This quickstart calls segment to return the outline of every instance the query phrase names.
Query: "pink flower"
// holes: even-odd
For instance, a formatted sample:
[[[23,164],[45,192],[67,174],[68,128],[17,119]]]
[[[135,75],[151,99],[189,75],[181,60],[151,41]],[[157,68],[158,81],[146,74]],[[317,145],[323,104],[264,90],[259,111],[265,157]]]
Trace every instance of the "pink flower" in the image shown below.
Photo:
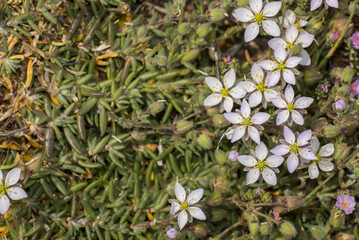
[[[231,57],[228,55],[226,58],[225,56],[223,60],[224,62],[225,63],[228,65],[232,64],[231,63]]]
[[[338,34],[340,33],[333,33],[332,37],[334,41],[338,40],[340,35]]]
[[[236,151],[230,151],[228,155],[228,158],[233,162],[235,162],[237,160],[238,156],[238,152]]]
[[[344,210],[345,214],[348,214],[346,215],[353,213],[353,212],[355,209],[356,201],[355,203],[355,198],[353,196],[343,195],[337,197],[336,207],[337,207],[342,210]]]
[[[354,81],[350,87],[350,97],[352,97],[352,98],[359,94],[359,80],[355,80],[357,81]]]
[[[356,32],[352,35],[351,40],[353,44],[356,49],[359,49],[359,32]]]
[[[278,210],[274,210],[276,211],[273,211],[273,216],[274,214],[275,220],[276,220],[280,221],[281,219],[280,215],[279,217],[280,213]]]

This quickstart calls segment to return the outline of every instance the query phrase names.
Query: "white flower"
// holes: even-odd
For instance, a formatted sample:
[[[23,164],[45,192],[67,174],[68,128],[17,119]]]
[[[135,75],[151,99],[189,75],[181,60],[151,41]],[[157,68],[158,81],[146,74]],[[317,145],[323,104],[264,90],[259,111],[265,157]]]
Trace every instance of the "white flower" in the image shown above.
[[[297,66],[302,59],[301,57],[294,57],[296,56],[291,57],[287,56],[287,54],[285,48],[281,45],[277,45],[274,50],[275,61],[268,60],[264,60],[259,63],[260,66],[265,69],[271,71],[269,75],[268,84],[269,87],[273,86],[277,84],[282,74],[285,82],[294,85],[296,84],[296,80],[293,72],[291,69]]]
[[[308,160],[316,160],[317,158],[314,153],[310,151],[310,147],[309,142],[312,136],[312,131],[308,130],[304,131],[298,135],[297,139],[292,131],[286,126],[284,126],[284,136],[285,140],[281,140],[282,144],[277,146],[270,150],[273,154],[282,156],[286,155],[290,153],[287,159],[287,167],[289,172],[292,173],[298,167],[299,161],[298,154],[301,159]]]
[[[230,122],[237,125],[234,130],[231,141],[232,143],[240,139],[244,136],[247,141],[249,136],[252,140],[258,144],[260,144],[260,135],[258,129],[263,131],[263,127],[259,124],[262,124],[267,121],[270,117],[269,113],[259,112],[254,114],[253,117],[250,116],[251,112],[251,108],[246,100],[243,100],[241,106],[241,111],[237,110],[238,113],[233,112],[229,113],[224,113],[224,117]]]
[[[186,192],[182,185],[176,182],[174,189],[175,195],[178,200],[173,200],[171,206],[170,213],[176,216],[178,215],[178,219],[179,229],[182,230],[188,220],[191,224],[193,217],[200,220],[205,220],[206,216],[200,208],[194,206],[202,197],[203,193],[203,189],[198,189],[191,192],[188,190]],[[175,213],[179,212],[179,214]]]
[[[266,158],[268,154],[268,149],[262,141],[255,149],[255,157],[248,155],[243,155],[238,157],[238,161],[245,166],[246,166],[245,171],[249,171],[247,174],[247,185],[250,184],[255,183],[261,175],[263,177],[264,181],[271,185],[276,185],[277,181],[275,173],[280,171],[276,168],[283,163],[284,159],[282,156],[273,155]]]
[[[8,197],[6,196],[8,195],[12,200],[19,200],[27,197],[27,195],[25,191],[21,188],[19,186],[15,185],[18,181],[20,177],[21,173],[21,169],[19,168],[15,168],[11,170],[10,170],[6,176],[6,178],[3,178],[3,174],[1,170],[0,171],[0,212],[1,214],[5,214],[7,210],[8,210],[10,205],[10,201]],[[6,195],[5,196],[5,192],[8,194]]]
[[[251,74],[253,81],[248,81],[240,82],[239,85],[241,87],[249,93],[251,93],[249,97],[249,106],[251,107],[255,107],[262,103],[270,102],[270,99],[273,98],[280,97],[279,93],[276,91],[268,87],[268,79],[267,79],[263,82],[264,77],[264,73],[262,68],[257,64],[253,64],[252,68],[251,69]],[[263,100],[263,96],[264,94],[264,98]]]
[[[308,22],[300,18],[298,22],[296,22],[296,17],[295,13],[290,10],[287,10],[285,13],[284,20],[282,16],[278,17],[279,23],[283,23],[283,27],[285,28],[289,28],[292,24],[293,25],[298,29],[304,27]]]
[[[285,37],[281,38],[274,38],[269,41],[268,44],[272,49],[275,49],[278,44],[282,45],[285,49],[291,50],[295,45],[300,44],[302,45],[302,48],[305,48],[309,47],[312,43],[314,39],[314,35],[304,32],[302,32],[299,36],[299,32],[297,28],[293,25],[291,25],[286,31]],[[307,66],[311,64],[311,60],[309,55],[307,51],[305,49],[302,49],[301,55],[302,59],[300,63],[299,64]]]
[[[313,11],[320,7],[321,3],[322,5],[323,0],[311,0],[311,9],[309,10]],[[338,8],[338,0],[325,0],[326,4],[329,5],[329,6],[334,8]]]
[[[315,138],[312,138],[310,142],[311,144],[311,148],[312,152],[316,155],[317,159],[312,161],[312,163],[309,167],[308,169],[309,175],[311,179],[317,178],[319,175],[318,165],[322,171],[328,172],[326,171],[331,171],[335,168],[334,167],[333,163],[331,163],[331,159],[326,157],[330,157],[333,154],[334,150],[334,145],[331,143],[325,145],[320,149],[318,154],[317,154],[320,144],[318,138],[314,137]]]
[[[280,36],[280,29],[274,20],[269,20],[270,17],[274,17],[279,11],[281,8],[281,1],[275,1],[267,3],[262,9],[262,0],[249,0],[250,9],[246,8],[238,8],[233,12],[233,16],[238,20],[242,22],[251,22],[247,27],[245,31],[244,38],[246,42],[251,41],[256,38],[259,33],[259,29],[263,24],[263,30],[268,34],[272,36]]]
[[[285,88],[284,98],[272,98],[271,100],[272,104],[279,108],[275,113],[277,113],[276,124],[279,125],[287,121],[288,120],[289,125],[291,125],[293,120],[296,124],[300,125],[304,125],[304,120],[302,114],[307,113],[304,109],[308,107],[314,100],[313,98],[307,97],[294,98],[294,91],[291,85],[287,85],[286,90]]]
[[[223,76],[223,84],[217,79],[213,77],[206,77],[205,80],[207,84],[213,93],[207,97],[204,101],[204,106],[214,106],[220,103],[224,97],[224,101],[223,105],[226,112],[231,112],[233,105],[233,99],[231,98],[239,99],[244,97],[246,92],[237,85],[237,86],[230,89],[234,84],[236,79],[235,73],[233,69],[231,69]],[[223,87],[224,84],[224,89]]]

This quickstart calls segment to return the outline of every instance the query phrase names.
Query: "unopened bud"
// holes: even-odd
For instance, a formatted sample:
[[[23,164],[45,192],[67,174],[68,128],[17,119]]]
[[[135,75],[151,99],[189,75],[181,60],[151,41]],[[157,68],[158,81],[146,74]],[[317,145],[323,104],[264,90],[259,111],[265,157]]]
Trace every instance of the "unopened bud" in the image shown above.
[[[221,192],[214,191],[216,192],[213,192],[207,202],[208,205],[213,206],[217,206],[221,204],[223,200],[223,197]]]
[[[350,152],[351,147],[348,147],[346,143],[337,143],[339,144],[335,144],[334,147],[335,150],[333,154],[333,158],[338,161],[346,158]]]
[[[261,196],[261,201],[264,202],[270,202],[272,199],[272,197],[270,193],[268,192],[263,193],[265,194],[261,194],[260,198]]]
[[[311,86],[317,83],[324,78],[320,71],[318,71],[318,69],[312,66],[309,66],[309,68],[308,66],[304,72],[304,81],[307,86]]]
[[[344,69],[342,73],[342,81],[346,83],[350,82],[352,79],[355,73],[354,69],[349,66],[348,66],[345,68]]]
[[[226,15],[226,10],[221,8],[217,8],[213,9],[210,9],[208,13],[208,16],[211,21],[218,21],[222,20],[226,17],[227,13]]]
[[[165,100],[159,100],[154,103],[153,103],[148,107],[147,112],[150,114],[154,115],[160,112],[164,109],[165,105]]]
[[[325,239],[327,234],[326,233],[324,229],[322,227],[318,226],[312,226],[311,225],[310,230],[314,238],[315,237],[317,239]]]
[[[229,160],[233,162],[237,161],[238,156],[238,152],[236,151],[230,151],[228,155]]]
[[[189,229],[195,237],[199,238],[203,238],[207,236],[209,231],[209,229],[206,223],[200,222],[195,224],[194,224],[189,227]]]
[[[222,220],[226,217],[228,213],[227,210],[220,208],[215,208],[213,209],[212,210],[212,217],[211,221],[216,222],[218,222]]]
[[[226,163],[227,162],[227,158],[226,154],[223,150],[219,149],[216,149],[215,152],[215,157],[219,164],[222,165]]]
[[[271,222],[264,222],[260,224],[260,231],[261,235],[265,236],[270,234],[272,231],[273,227],[273,223]]]
[[[336,91],[337,95],[344,95],[348,94],[348,90],[347,86],[343,86],[338,88],[337,89]]]
[[[237,6],[240,7],[244,7],[248,6],[249,2],[249,0],[237,0]]]
[[[287,196],[285,202],[286,206],[290,211],[298,208],[302,206],[303,205],[302,201],[302,197],[296,196]]]
[[[181,134],[185,133],[191,129],[192,129],[193,125],[193,122],[189,121],[180,121],[176,123],[176,125],[175,129],[176,133]]]
[[[28,171],[32,173],[36,173],[41,167],[43,163],[42,154],[38,154],[34,156],[24,165],[28,165],[27,166]]]
[[[351,234],[345,233],[339,233],[335,236],[335,240],[355,240],[355,236]]]
[[[338,100],[334,103],[334,109],[339,112],[341,112],[345,109],[346,105],[345,101],[340,99]]]
[[[323,128],[324,132],[324,135],[329,138],[331,138],[335,137],[341,133],[341,129],[337,126],[333,125],[328,125]]]
[[[197,139],[198,144],[199,144],[203,149],[208,150],[212,148],[212,141],[210,137],[208,135],[204,134],[200,134],[200,135]]]
[[[179,24],[178,29],[178,31],[177,29],[178,33],[183,35],[188,33],[191,29],[191,24],[187,22],[186,22]]]
[[[214,116],[218,114],[221,115],[223,114],[219,114],[219,110],[218,107],[206,107],[206,109],[205,113],[210,116]]]
[[[224,114],[217,114],[212,117],[212,122],[215,127],[225,127],[229,125],[230,124],[228,120],[222,115]]]
[[[177,230],[173,228],[169,228],[171,229],[167,230],[166,235],[169,239],[176,239],[177,237]]]
[[[211,27],[211,25],[207,23],[208,24],[203,24],[198,27],[196,32],[199,38],[200,36],[201,38],[206,36],[210,31]]]
[[[198,49],[193,49],[185,53],[185,54],[182,58],[182,62],[189,62],[197,58],[200,52],[200,49],[196,48]]]
[[[295,227],[291,222],[287,221],[283,222],[280,226],[279,230],[282,234],[282,235],[286,237],[291,238],[295,237],[297,235],[297,231]]]
[[[329,218],[330,225],[334,228],[339,228],[345,224],[345,215],[344,211],[343,211],[339,209],[334,209],[331,213],[330,220]]]
[[[251,215],[249,221],[249,227],[250,235],[252,236],[256,236],[258,234],[260,226],[259,228],[259,226],[258,217],[255,215]]]

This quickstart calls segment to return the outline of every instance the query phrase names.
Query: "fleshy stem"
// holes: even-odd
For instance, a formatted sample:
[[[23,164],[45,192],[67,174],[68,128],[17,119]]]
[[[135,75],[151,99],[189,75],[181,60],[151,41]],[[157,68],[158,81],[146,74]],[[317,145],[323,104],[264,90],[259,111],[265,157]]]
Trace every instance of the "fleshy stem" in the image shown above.
[[[350,16],[346,24],[344,29],[341,34],[339,38],[335,43],[333,47],[332,47],[328,53],[319,64],[318,66],[318,70],[320,70],[326,63],[333,54],[340,44],[345,35],[349,28],[349,26],[351,22],[354,15],[355,11],[356,8],[354,7],[351,12],[350,15]],[[354,6],[356,6],[358,1],[359,0],[354,0]]]
[[[331,174],[328,178],[321,183],[311,192],[304,198],[302,202],[303,202],[303,204],[310,199],[311,195],[312,196],[322,188],[335,174]]]

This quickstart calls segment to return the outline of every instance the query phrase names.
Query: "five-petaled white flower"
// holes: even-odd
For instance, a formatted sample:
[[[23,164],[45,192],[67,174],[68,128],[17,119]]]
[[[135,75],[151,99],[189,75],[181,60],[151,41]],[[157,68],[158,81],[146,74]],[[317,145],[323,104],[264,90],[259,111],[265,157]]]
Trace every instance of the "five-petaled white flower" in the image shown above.
[[[293,25],[297,28],[300,29],[306,25],[307,25],[308,22],[300,18],[298,22],[296,22],[296,14],[290,10],[287,10],[285,13],[284,20],[282,16],[278,17],[279,23],[283,24],[284,29],[285,28],[289,28],[292,24]]]
[[[256,182],[261,175],[263,177],[264,181],[271,185],[276,185],[277,181],[276,174],[274,173],[279,173],[279,170],[276,168],[283,163],[284,159],[282,156],[274,155],[270,156],[266,158],[268,154],[268,149],[262,141],[255,149],[255,157],[248,155],[243,155],[238,157],[238,161],[247,167],[243,170],[248,171],[247,176],[247,180],[246,185],[251,184]]]
[[[312,152],[316,155],[317,159],[312,161],[312,163],[309,167],[308,169],[309,175],[311,179],[317,178],[319,175],[318,165],[321,170],[326,172],[331,171],[335,168],[334,167],[333,163],[331,163],[331,159],[326,157],[330,157],[333,154],[334,150],[334,145],[331,143],[325,145],[318,151],[320,144],[318,138],[314,137],[313,137],[310,142],[311,144],[311,148]]]
[[[311,0],[311,9],[309,10],[313,11],[320,7],[321,3],[322,5],[323,0]],[[337,8],[338,8],[339,4],[338,5],[338,0],[325,0],[326,4],[330,6],[330,7]]]
[[[251,22],[247,27],[245,31],[244,38],[246,42],[251,41],[256,38],[259,33],[259,29],[263,24],[263,30],[268,34],[272,36],[280,36],[280,29],[274,20],[269,20],[270,17],[274,17],[279,11],[281,8],[281,1],[276,1],[270,2],[264,6],[262,10],[262,4],[263,6],[262,0],[249,0],[250,9],[246,8],[238,8],[233,12],[233,16],[238,20],[242,22]]]
[[[18,181],[20,177],[21,173],[21,169],[19,168],[14,168],[8,172],[5,178],[4,179],[3,174],[1,170],[0,171],[0,212],[1,214],[5,214],[7,210],[8,210],[10,205],[10,201],[8,197],[7,196],[8,195],[12,200],[19,200],[27,197],[27,195],[25,191],[21,188],[19,186],[15,185]],[[8,194],[6,196],[5,192]]]
[[[275,113],[277,113],[276,124],[279,125],[287,121],[288,119],[288,124],[291,125],[293,121],[299,125],[304,125],[304,120],[302,114],[307,113],[304,109],[308,107],[314,100],[313,98],[307,97],[294,98],[294,91],[291,85],[287,85],[286,90],[285,88],[284,98],[272,98],[271,100],[272,104],[279,108]]]
[[[314,35],[304,32],[302,32],[299,36],[299,32],[297,28],[293,25],[291,25],[286,31],[285,37],[281,38],[274,38],[269,41],[268,44],[272,49],[275,49],[278,44],[282,45],[285,49],[291,50],[295,45],[300,44],[301,44],[303,49],[302,48],[301,57],[302,59],[299,64],[307,66],[311,64],[311,60],[309,55],[307,51],[303,48],[305,48],[309,47],[312,43],[314,39]]]
[[[224,98],[223,107],[226,112],[231,112],[233,105],[233,99],[231,98],[238,99],[245,97],[246,92],[238,86],[231,88],[234,84],[236,79],[235,72],[232,68],[223,76],[223,80],[224,88],[221,82],[217,79],[213,77],[206,77],[205,80],[207,84],[213,93],[207,97],[204,101],[204,106],[214,106],[222,102],[223,97]]]
[[[205,220],[206,216],[200,208],[192,206],[196,203],[202,198],[203,193],[203,189],[198,189],[191,192],[188,190],[186,192],[182,185],[176,182],[174,189],[175,195],[178,200],[172,200],[171,206],[170,213],[176,216],[178,215],[178,219],[179,229],[182,230],[188,220],[191,224],[193,217],[200,220]],[[179,210],[179,214],[175,214],[178,212]]]
[[[297,140],[294,133],[286,126],[284,126],[284,136],[285,140],[279,141],[283,144],[277,146],[270,150],[274,154],[283,156],[289,154],[287,161],[287,166],[289,173],[293,173],[298,166],[299,162],[298,154],[301,159],[308,160],[316,160],[317,158],[313,152],[311,152],[310,147],[309,141],[312,136],[312,131],[308,130],[304,131],[298,135]]]
[[[258,144],[260,144],[260,135],[258,130],[263,130],[262,124],[267,121],[270,117],[269,113],[258,112],[251,116],[251,109],[247,101],[243,100],[241,104],[241,110],[235,110],[238,112],[224,113],[224,117],[230,122],[239,126],[236,126],[232,135],[231,141],[232,143],[240,139],[244,136],[246,141],[249,136],[252,140]]]
[[[282,45],[277,45],[274,50],[275,61],[269,60],[264,60],[259,63],[260,66],[266,70],[272,71],[269,74],[268,85],[269,87],[273,86],[277,84],[282,74],[285,82],[286,82],[295,86],[296,82],[295,76],[292,70],[293,68],[297,66],[302,59],[301,57],[292,56],[292,57],[287,56],[287,53],[285,49]]]
[[[266,102],[270,102],[270,99],[273,98],[280,97],[279,93],[273,89],[268,88],[268,79],[267,77],[264,81],[264,73],[262,68],[257,64],[253,64],[252,68],[251,69],[251,74],[253,81],[248,80],[243,82],[240,82],[239,85],[241,87],[248,92],[250,96],[248,100],[250,107],[254,107],[260,105],[258,104],[263,103],[263,105],[266,109]],[[264,99],[263,97],[264,94]]]

